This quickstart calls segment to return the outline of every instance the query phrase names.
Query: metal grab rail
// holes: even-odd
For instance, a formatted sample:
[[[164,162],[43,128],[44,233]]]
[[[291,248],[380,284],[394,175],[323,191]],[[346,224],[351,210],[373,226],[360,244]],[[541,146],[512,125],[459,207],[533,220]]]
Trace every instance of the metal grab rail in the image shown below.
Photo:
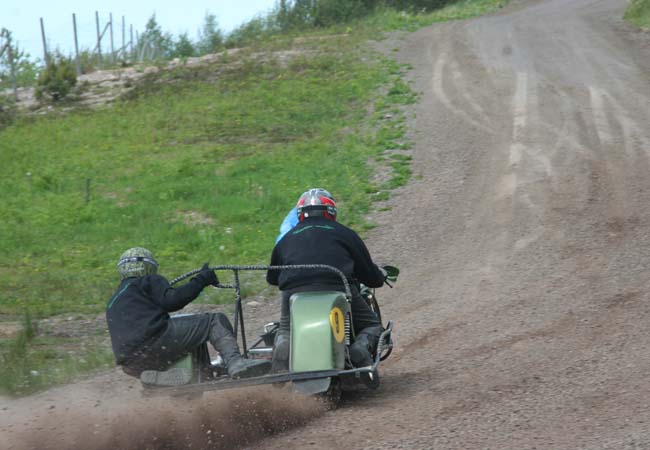
[[[236,273],[243,270],[262,270],[266,271],[271,270],[290,270],[313,269],[324,269],[329,270],[337,274],[341,279],[345,289],[346,297],[351,299],[351,294],[350,285],[348,280],[344,273],[337,268],[329,265],[319,264],[305,264],[303,265],[282,265],[278,266],[264,265],[222,265],[209,267],[208,270],[231,270]],[[173,279],[169,284],[173,285],[200,272],[203,269],[195,269]],[[218,288],[235,288],[235,285],[220,284]]]
[[[328,270],[335,273],[341,278],[345,291],[347,301],[351,302],[352,296],[349,282],[344,273],[337,268],[332,266],[321,264],[307,264],[303,265],[282,265],[278,266],[264,265],[223,265],[210,267],[207,269],[216,271],[223,270],[232,270],[234,273],[234,284],[219,284],[216,288],[229,289],[234,289],[236,294],[234,321],[234,334],[237,338],[239,325],[241,327],[242,341],[244,357],[248,357],[244,324],[240,282],[239,275],[239,271],[256,270],[260,271],[279,270],[299,270],[322,269]],[[195,269],[171,280],[170,285],[176,284],[202,271],[204,269]]]

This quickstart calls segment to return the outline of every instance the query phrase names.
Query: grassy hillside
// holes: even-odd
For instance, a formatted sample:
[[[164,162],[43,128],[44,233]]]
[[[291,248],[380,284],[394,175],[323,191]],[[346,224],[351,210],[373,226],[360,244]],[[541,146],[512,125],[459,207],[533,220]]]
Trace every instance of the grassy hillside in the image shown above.
[[[381,188],[370,185],[365,160],[396,144],[390,139],[380,143],[372,133],[359,133],[347,126],[362,121],[380,86],[399,82],[399,67],[384,60],[365,64],[353,51],[340,53],[297,56],[285,66],[278,63],[259,63],[252,57],[242,60],[243,67],[222,72],[214,82],[195,81],[195,72],[181,69],[147,81],[156,88],[143,89],[137,98],[100,112],[81,112],[22,121],[2,131],[0,147],[0,185],[5,199],[0,206],[2,235],[13,237],[0,243],[0,275],[3,288],[0,313],[17,313],[27,307],[40,314],[99,311],[116,281],[115,262],[122,250],[140,244],[155,252],[165,273],[172,275],[200,266],[202,260],[217,263],[259,263],[267,260],[281,219],[303,190],[313,185],[326,186],[341,199],[341,220],[360,223],[360,214],[368,208],[369,194]],[[398,91],[388,101],[410,99],[408,90]],[[347,45],[343,36],[338,47]]]
[[[375,201],[387,198],[392,188],[406,183],[411,172],[401,106],[415,101],[416,97],[402,79],[403,67],[368,50],[364,43],[388,30],[411,29],[437,21],[466,17],[503,6],[504,0],[461,0],[433,14],[413,15],[384,10],[362,21],[294,36],[277,36],[203,69],[180,68],[151,75],[125,99],[104,110],[55,111],[47,116],[23,117],[0,131],[0,188],[3,194],[0,251],[0,321],[22,319],[25,329],[16,339],[0,339],[0,391],[24,393],[91,369],[112,364],[104,330],[97,330],[91,339],[55,338],[38,328],[39,319],[62,313],[72,318],[100,314],[117,283],[116,261],[124,249],[141,244],[153,251],[161,265],[160,272],[171,278],[203,264],[251,264],[267,262],[282,218],[305,189],[315,186],[328,188],[340,202],[340,221],[362,231],[372,226],[363,219]],[[222,300],[215,293],[204,294],[198,301],[208,303]],[[373,183],[371,167],[390,172]],[[260,281],[245,285],[247,293],[262,288]]]
[[[636,25],[636,26],[650,30],[650,0],[632,0],[626,11],[625,15],[625,19]]]

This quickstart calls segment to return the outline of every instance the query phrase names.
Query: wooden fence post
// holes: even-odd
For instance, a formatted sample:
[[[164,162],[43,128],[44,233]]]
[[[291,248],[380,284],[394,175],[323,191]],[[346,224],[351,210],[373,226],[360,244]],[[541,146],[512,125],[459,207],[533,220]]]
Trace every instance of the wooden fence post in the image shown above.
[[[100,26],[99,19],[99,15],[97,11],[95,12],[96,20],[97,44],[97,48],[98,62],[101,67],[102,60],[101,43]]]
[[[140,57],[141,49],[141,45],[139,33],[136,29],[136,47],[135,60],[137,61],[141,61]]]
[[[41,32],[43,47],[44,57],[44,61],[47,67],[48,64],[49,66],[49,53],[48,55],[46,40],[44,26],[43,18],[41,16],[40,21]]]
[[[11,45],[9,45],[8,50],[8,55],[10,63],[10,67],[12,83],[12,87],[14,95],[16,101],[18,101],[17,79],[16,72],[15,61]]]
[[[122,58],[125,62],[126,60],[126,53],[125,34],[125,17],[123,14],[122,19]]]
[[[114,65],[115,61],[114,40],[113,25],[113,18],[112,13],[109,13],[110,27],[110,35],[111,55],[111,61]]]
[[[134,59],[134,47],[133,30],[133,26],[131,23],[130,28],[130,59],[132,63]]]
[[[75,50],[75,54],[76,70],[77,76],[81,75],[80,58],[79,54],[78,41],[78,35],[76,18],[76,14],[74,12],[72,15],[73,22],[74,40]]]

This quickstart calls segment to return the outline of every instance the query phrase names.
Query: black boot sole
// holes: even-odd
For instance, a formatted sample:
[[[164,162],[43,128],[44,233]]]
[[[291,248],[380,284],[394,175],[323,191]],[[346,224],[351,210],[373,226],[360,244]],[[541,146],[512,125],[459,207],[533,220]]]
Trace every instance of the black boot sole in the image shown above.
[[[231,378],[235,379],[248,378],[256,377],[265,375],[269,373],[271,369],[271,361],[265,360],[256,361],[252,361],[248,360],[249,365],[242,368],[229,374]],[[250,364],[254,362],[256,364]]]

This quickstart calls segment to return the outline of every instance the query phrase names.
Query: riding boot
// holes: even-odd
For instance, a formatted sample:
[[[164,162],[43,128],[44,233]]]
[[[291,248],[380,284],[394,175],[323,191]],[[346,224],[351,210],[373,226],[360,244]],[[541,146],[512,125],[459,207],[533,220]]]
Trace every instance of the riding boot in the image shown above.
[[[249,360],[244,358],[240,353],[236,339],[232,336],[227,335],[220,338],[214,343],[215,349],[219,352],[225,363],[230,377],[234,379],[255,377],[264,375],[269,372],[271,363],[267,360]]]
[[[272,373],[284,372],[289,371],[290,339],[290,331],[288,330],[279,329],[276,335],[274,343],[271,369]]]
[[[371,366],[374,364],[373,355],[375,353],[379,340],[380,335],[383,331],[383,327],[369,327],[364,329],[356,336],[355,340],[349,349],[351,361],[355,367],[362,367]]]

